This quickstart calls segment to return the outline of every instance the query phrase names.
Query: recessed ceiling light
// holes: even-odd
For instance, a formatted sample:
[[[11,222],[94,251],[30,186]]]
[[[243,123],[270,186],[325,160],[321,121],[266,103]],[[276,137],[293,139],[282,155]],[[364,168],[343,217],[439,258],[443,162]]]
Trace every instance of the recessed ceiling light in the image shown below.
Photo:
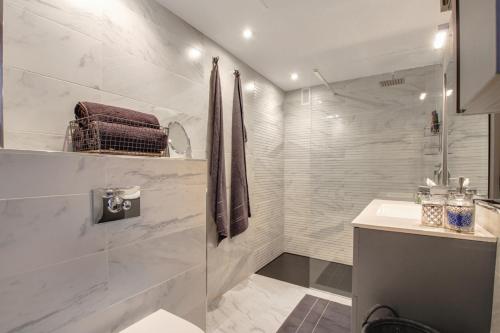
[[[290,76],[291,80],[295,81],[298,80],[299,76],[297,73],[292,73]]]
[[[446,92],[446,96],[448,97],[452,95],[454,91],[453,89],[448,89]]]
[[[434,49],[439,49],[443,48],[446,42],[448,31],[446,30],[439,30],[435,35],[433,45]]]
[[[333,119],[335,117],[332,115],[330,115],[325,118],[329,119]]]
[[[423,92],[422,92],[419,97],[420,100],[422,101],[426,99],[427,95],[427,93]]]
[[[250,40],[253,36],[253,31],[249,28],[247,28],[243,30],[243,37],[248,40],[249,38]]]
[[[199,49],[193,47],[188,49],[188,57],[193,60],[196,60],[200,58],[202,53],[201,52]]]
[[[251,92],[255,91],[255,84],[252,80],[252,82],[248,82],[245,86],[245,90],[249,92]]]

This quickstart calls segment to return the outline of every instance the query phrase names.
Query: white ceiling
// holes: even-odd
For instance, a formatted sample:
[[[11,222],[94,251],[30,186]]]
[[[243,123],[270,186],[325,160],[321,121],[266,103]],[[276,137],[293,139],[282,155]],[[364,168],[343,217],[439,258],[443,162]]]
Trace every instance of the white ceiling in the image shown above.
[[[440,0],[157,0],[175,13],[286,91],[320,83],[311,71],[317,67],[329,82],[333,82],[427,65],[441,62],[442,56],[440,51],[435,51],[432,46],[433,36],[439,24],[448,22],[449,14],[440,14]],[[255,36],[250,40],[242,39],[242,30],[250,26]],[[290,80],[290,72],[297,72],[300,78],[294,82]]]

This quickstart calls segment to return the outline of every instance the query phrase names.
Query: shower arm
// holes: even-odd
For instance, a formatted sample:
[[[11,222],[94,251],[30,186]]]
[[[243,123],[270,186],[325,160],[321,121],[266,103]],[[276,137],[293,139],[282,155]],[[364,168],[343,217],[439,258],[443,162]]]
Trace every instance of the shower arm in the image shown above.
[[[328,82],[321,73],[318,69],[314,69],[313,72],[316,76],[328,90],[330,90],[334,96],[336,96],[338,95],[329,84]]]
[[[321,73],[318,69],[314,69],[313,72],[316,76],[327,89],[331,92],[334,97],[338,96],[339,97],[353,100],[359,102],[364,103],[371,106],[376,105],[381,106],[385,106],[385,104],[380,102],[362,98],[339,93],[336,92]]]

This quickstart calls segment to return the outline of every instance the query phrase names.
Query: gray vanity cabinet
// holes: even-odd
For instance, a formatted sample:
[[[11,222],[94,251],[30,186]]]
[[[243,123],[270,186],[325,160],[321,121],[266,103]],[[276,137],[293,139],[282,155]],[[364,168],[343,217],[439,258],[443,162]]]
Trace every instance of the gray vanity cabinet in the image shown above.
[[[352,326],[355,333],[361,332],[361,325],[366,314],[373,305],[380,304],[392,306],[404,317],[427,324],[445,333],[490,333],[496,251],[496,243],[431,236],[369,229],[356,227],[354,231],[353,306]]]

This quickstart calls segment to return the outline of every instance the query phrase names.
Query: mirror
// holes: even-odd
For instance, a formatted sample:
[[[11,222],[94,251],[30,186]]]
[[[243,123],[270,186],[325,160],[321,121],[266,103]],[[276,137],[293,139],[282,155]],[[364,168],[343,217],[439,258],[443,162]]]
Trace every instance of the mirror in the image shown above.
[[[170,157],[182,157],[191,158],[191,145],[189,137],[186,131],[180,122],[175,121],[168,124],[168,129],[169,135],[168,139],[169,147]]]
[[[457,186],[457,177],[462,176],[469,178],[473,189],[477,190],[480,195],[488,196],[489,120],[487,115],[462,113],[458,102],[462,92],[459,65],[459,48],[456,0],[452,6],[453,10],[450,17],[449,36],[443,59],[445,79],[444,95],[445,93],[446,136],[445,140],[446,144],[447,168],[450,176],[450,185]]]

